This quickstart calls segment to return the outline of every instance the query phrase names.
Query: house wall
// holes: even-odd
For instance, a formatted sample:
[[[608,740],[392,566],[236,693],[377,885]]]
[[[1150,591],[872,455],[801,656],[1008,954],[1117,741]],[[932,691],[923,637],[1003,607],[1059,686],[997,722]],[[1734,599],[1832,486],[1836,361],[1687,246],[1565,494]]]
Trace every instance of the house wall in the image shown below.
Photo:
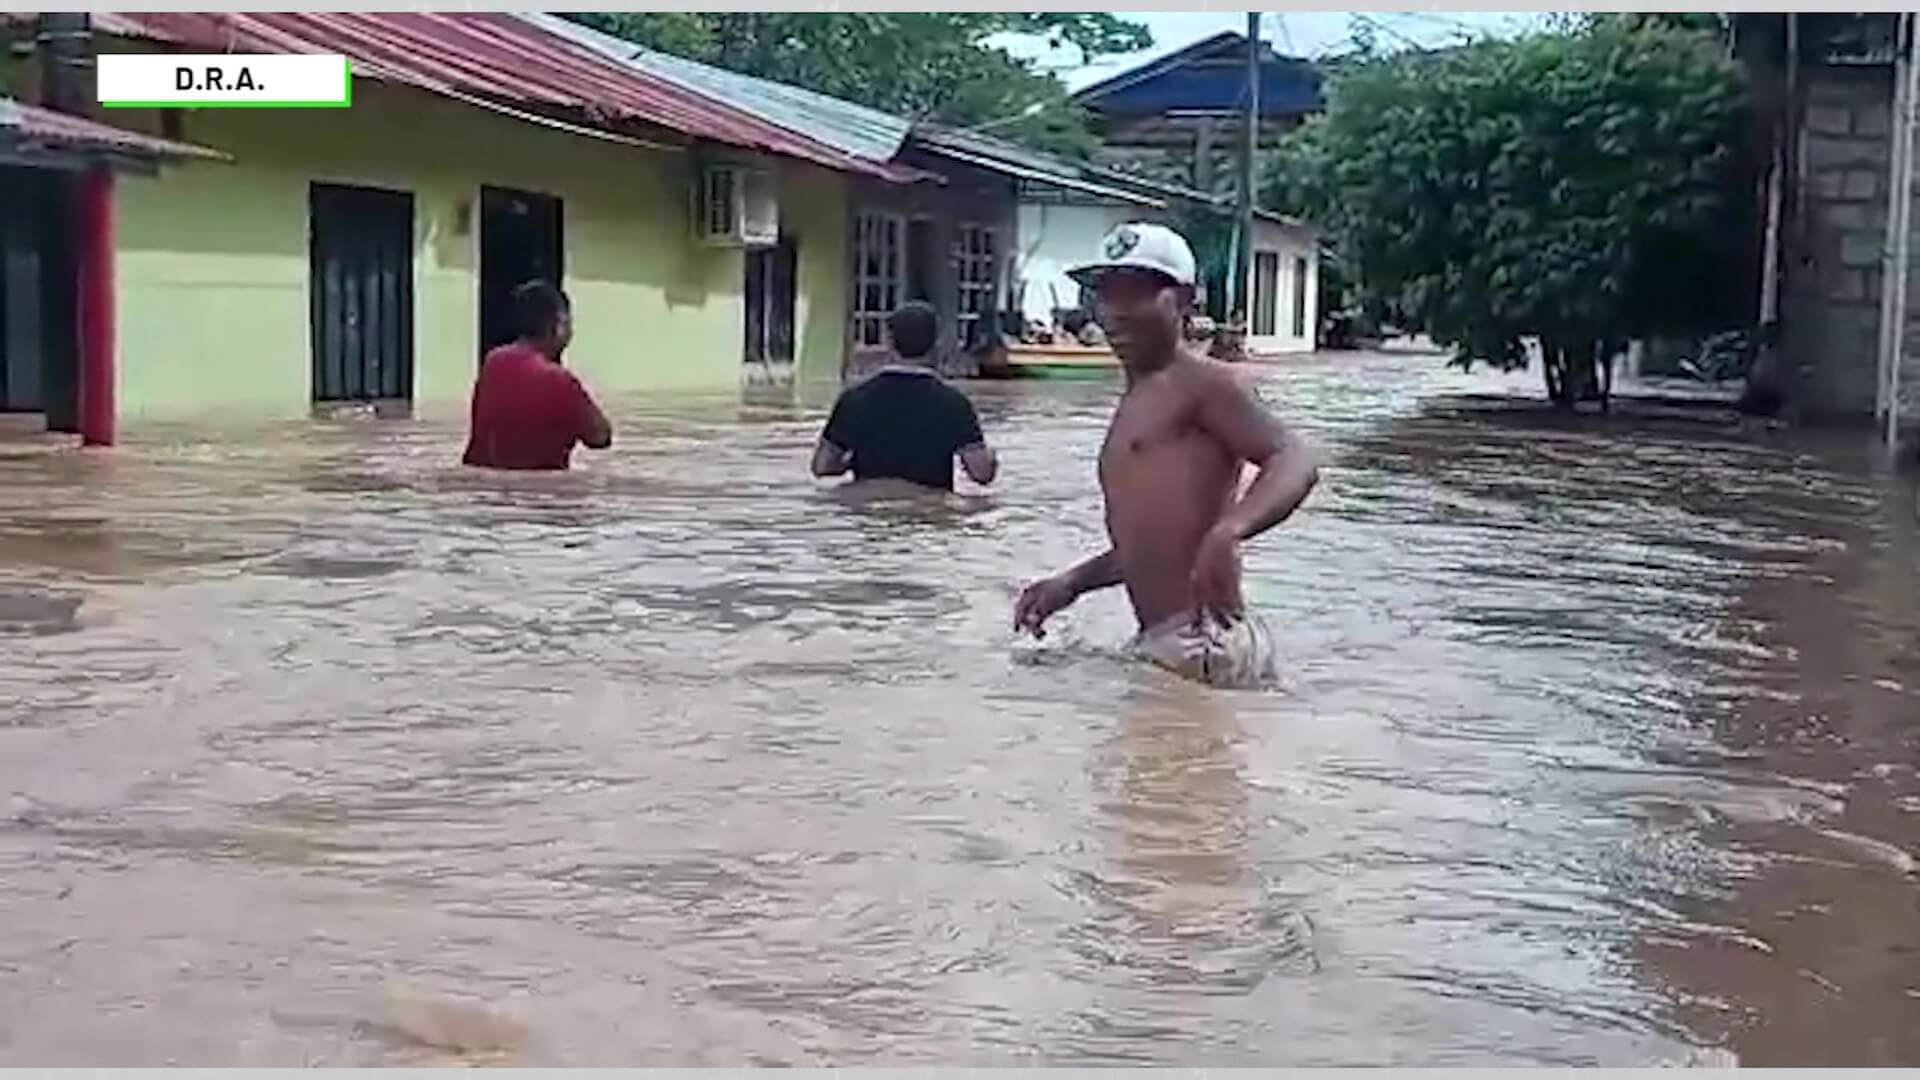
[[[1054,202],[1022,202],[1018,208],[1018,240],[1013,279],[1025,288],[1019,300],[1024,318],[1051,325],[1055,308],[1073,308],[1078,304],[1080,288],[1067,274],[1067,268],[1099,257],[1101,241],[1110,230],[1139,216],[1140,208],[1112,205],[1076,205]]]
[[[308,186],[315,181],[399,189],[414,193],[415,404],[422,412],[458,408],[468,394],[479,353],[478,196],[482,184],[541,192],[563,199],[565,286],[573,301],[575,336],[567,361],[597,393],[736,390],[741,380],[744,329],[742,252],[699,245],[691,238],[689,154],[622,145],[547,128],[401,87],[359,79],[351,110],[200,110],[187,114],[181,138],[233,154],[232,164],[198,163],[165,169],[158,178],[125,177],[117,183],[120,402],[124,416],[171,416],[234,407],[265,415],[298,415],[311,409],[308,304]],[[783,173],[783,224],[805,239],[795,309],[801,363],[816,366],[837,359],[844,291],[841,176],[795,164]],[[158,114],[115,114],[121,124],[159,131]]]
[[[1252,248],[1255,258],[1248,261],[1248,273],[1241,295],[1252,297],[1258,256],[1263,252],[1274,254],[1279,262],[1274,298],[1275,306],[1274,332],[1266,335],[1252,334],[1250,321],[1247,348],[1254,352],[1286,352],[1311,351],[1317,347],[1319,258],[1314,235],[1309,231],[1265,221],[1256,221]],[[1297,265],[1299,259],[1305,259],[1305,287],[1301,295],[1303,334],[1293,334]]]
[[[850,316],[855,298],[852,294],[854,216],[863,211],[880,211],[926,222],[930,239],[931,301],[939,315],[941,339],[939,347],[941,371],[967,377],[978,373],[979,357],[965,351],[956,337],[957,287],[951,255],[961,224],[979,224],[997,229],[999,237],[995,295],[1003,299],[1017,239],[1016,185],[1008,177],[909,150],[899,160],[904,164],[942,175],[947,182],[894,185],[865,180],[855,183],[845,227],[849,242],[849,260],[844,279],[850,284],[844,307]],[[850,320],[846,328],[844,376],[854,377],[882,363],[891,355],[889,349],[864,347],[855,344]],[[914,232],[908,229],[909,245]]]
[[[1859,419],[1872,416],[1876,405],[1877,352],[1887,220],[1893,84],[1890,68],[1803,66],[1805,101],[1802,117],[1799,238],[1788,246],[1788,277],[1782,300],[1784,342],[1793,400],[1805,416],[1817,419]]]
[[[781,172],[781,202],[782,230],[797,242],[797,275],[795,313],[795,379],[816,382],[838,379],[847,356],[847,320],[850,296],[850,238],[847,224],[849,183],[838,173],[790,162]]]
[[[1096,164],[1126,172],[1133,172],[1216,195],[1235,195],[1238,185],[1238,163],[1245,129],[1241,118],[1232,115],[1108,116],[1101,121],[1101,140],[1093,155]],[[1305,114],[1262,117],[1255,176],[1264,178],[1270,169],[1272,155],[1281,138],[1304,122]]]

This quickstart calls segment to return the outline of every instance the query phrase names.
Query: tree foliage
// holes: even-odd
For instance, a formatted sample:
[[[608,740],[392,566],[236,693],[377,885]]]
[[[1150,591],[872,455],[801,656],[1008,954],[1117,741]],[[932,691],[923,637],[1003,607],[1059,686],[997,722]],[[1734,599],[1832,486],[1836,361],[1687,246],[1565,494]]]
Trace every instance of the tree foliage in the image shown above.
[[[1083,113],[1071,103],[1061,82],[993,42],[1002,34],[1045,36],[1054,46],[1074,46],[1086,59],[1147,49],[1153,42],[1145,26],[1108,14],[989,12],[691,12],[635,11],[572,14],[567,17],[640,44],[747,74],[797,85],[917,120],[931,120],[963,127],[993,122],[991,133],[1054,151],[1084,153],[1092,149]]]
[[[1705,284],[1730,278],[1727,254],[1739,250],[1743,230],[1730,227],[1745,198],[1742,78],[1715,35],[1655,20],[1598,19],[1570,31],[1381,57],[1350,65],[1332,79],[1328,111],[1290,138],[1270,179],[1275,202],[1308,213],[1328,228],[1371,305],[1390,309],[1454,350],[1462,366],[1483,360],[1504,368],[1525,367],[1529,338],[1541,345],[1549,392],[1564,404],[1598,393],[1605,359],[1632,337],[1652,332],[1703,332],[1726,316],[1727,304],[1711,300]]]

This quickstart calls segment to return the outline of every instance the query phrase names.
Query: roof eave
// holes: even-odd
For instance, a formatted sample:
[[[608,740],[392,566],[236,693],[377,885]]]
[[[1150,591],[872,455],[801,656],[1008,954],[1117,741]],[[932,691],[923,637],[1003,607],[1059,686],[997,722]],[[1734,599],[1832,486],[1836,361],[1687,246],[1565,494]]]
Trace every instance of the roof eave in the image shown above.
[[[736,137],[703,130],[683,129],[653,117],[618,109],[618,120],[660,126],[693,140],[703,140],[897,184],[913,183],[925,178],[919,172],[883,162],[865,161],[809,136],[769,122],[720,97],[650,73],[634,71],[631,67],[578,41],[523,18],[518,21],[533,32],[547,36],[565,50],[626,71],[632,77],[660,80],[675,88],[677,92],[699,98],[709,109],[721,109],[766,130],[764,135],[742,134]],[[382,65],[355,58],[355,76],[410,87],[469,104],[482,102],[495,112],[540,115],[530,102],[499,103],[490,95],[478,94],[435,80],[390,75],[382,70]],[[138,20],[115,13],[95,15],[96,32],[132,40],[145,40],[192,48],[197,43],[188,36],[161,31]],[[635,141],[614,128],[607,127],[615,141]],[[588,128],[606,128],[606,124],[594,122],[578,126]],[[783,139],[796,145],[778,145]]]
[[[1144,63],[1083,88],[1071,95],[1070,100],[1078,104],[1085,105],[1109,94],[1177,67],[1193,58],[1234,39],[1244,40],[1244,35],[1227,29],[1157,59]]]

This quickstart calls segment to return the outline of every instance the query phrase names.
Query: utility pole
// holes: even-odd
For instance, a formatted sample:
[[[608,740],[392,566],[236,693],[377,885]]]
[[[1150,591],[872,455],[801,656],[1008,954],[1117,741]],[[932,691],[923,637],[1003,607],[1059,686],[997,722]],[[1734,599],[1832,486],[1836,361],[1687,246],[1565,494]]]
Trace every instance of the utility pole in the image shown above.
[[[1260,13],[1247,14],[1246,105],[1244,116],[1244,136],[1240,164],[1237,241],[1234,246],[1233,275],[1229,296],[1232,304],[1229,317],[1240,324],[1246,334],[1251,332],[1252,296],[1250,267],[1254,264],[1252,254],[1255,170],[1255,161],[1259,138],[1260,108]]]
[[[81,367],[78,317],[79,253],[74,242],[79,185],[72,176],[58,175],[40,189],[42,198],[51,202],[39,208],[39,250],[42,297],[42,403],[48,431],[71,433],[80,432]],[[41,12],[35,20],[35,44],[39,59],[40,105],[72,115],[91,116],[95,107],[90,65],[90,16],[83,12]]]
[[[90,17],[87,13],[45,12],[37,16],[35,29],[36,45],[41,53],[42,66],[40,71],[42,104],[49,108],[75,115],[90,115],[94,109],[88,68],[92,62],[89,53]]]

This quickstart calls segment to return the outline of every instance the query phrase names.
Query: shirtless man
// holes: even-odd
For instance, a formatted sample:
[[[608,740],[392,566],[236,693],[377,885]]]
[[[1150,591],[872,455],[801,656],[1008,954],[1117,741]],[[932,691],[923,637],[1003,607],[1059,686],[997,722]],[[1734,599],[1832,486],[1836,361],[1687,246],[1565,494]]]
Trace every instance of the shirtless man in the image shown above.
[[[1277,674],[1272,639],[1266,627],[1247,611],[1242,595],[1239,545],[1290,517],[1317,482],[1317,465],[1310,449],[1264,407],[1231,367],[1200,356],[1183,340],[1183,317],[1194,295],[1195,263],[1189,245],[1177,232],[1155,224],[1125,224],[1107,235],[1103,261],[1075,268],[1071,275],[1096,292],[1100,320],[1128,382],[1099,455],[1099,477],[1105,499],[1110,550],[1024,589],[1015,609],[1015,628],[1042,638],[1046,620],[1088,592],[1124,583],[1141,629],[1136,645],[1146,658],[1188,677],[1220,686],[1260,685]],[[1246,463],[1259,472],[1242,496],[1239,483]]]

